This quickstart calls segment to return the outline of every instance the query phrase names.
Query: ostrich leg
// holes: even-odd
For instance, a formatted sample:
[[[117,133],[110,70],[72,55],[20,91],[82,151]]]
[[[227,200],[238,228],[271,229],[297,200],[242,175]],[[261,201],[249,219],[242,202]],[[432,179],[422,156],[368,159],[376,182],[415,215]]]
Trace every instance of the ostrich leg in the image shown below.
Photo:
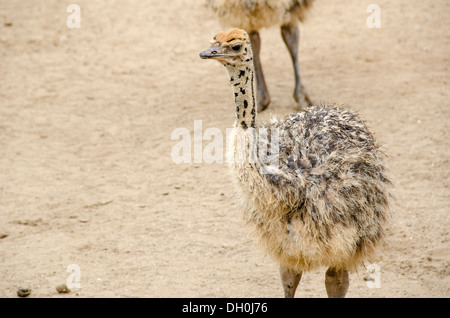
[[[325,282],[326,290],[329,298],[344,298],[347,292],[349,285],[349,275],[347,270],[338,270],[332,267],[327,269]]]
[[[284,291],[285,298],[294,298],[295,292],[300,281],[302,275],[301,271],[300,273],[292,271],[281,266],[280,267],[280,271],[281,279]]]
[[[294,69],[295,81],[295,88],[293,96],[296,101],[299,105],[301,109],[305,109],[312,104],[304,88],[301,83],[300,70],[298,59],[299,34],[299,30],[298,26],[289,24],[281,26],[281,31],[282,37],[288,49],[292,59]]]
[[[260,50],[261,42],[260,37],[258,31],[253,31],[249,33],[253,52],[253,60],[255,69],[257,89],[257,107],[258,112],[260,112],[267,108],[270,102],[270,98],[267,87],[266,85],[262,68],[260,61]]]

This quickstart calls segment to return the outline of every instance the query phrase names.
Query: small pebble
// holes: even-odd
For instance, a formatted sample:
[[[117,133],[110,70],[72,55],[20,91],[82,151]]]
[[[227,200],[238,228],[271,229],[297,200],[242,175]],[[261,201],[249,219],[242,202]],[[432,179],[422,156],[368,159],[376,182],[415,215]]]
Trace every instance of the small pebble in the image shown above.
[[[17,292],[17,295],[20,297],[26,297],[30,295],[31,293],[31,289],[21,288],[19,288]]]
[[[71,290],[65,285],[67,284],[60,284],[62,285],[58,285],[56,288],[56,289],[58,292],[59,293],[69,293]]]

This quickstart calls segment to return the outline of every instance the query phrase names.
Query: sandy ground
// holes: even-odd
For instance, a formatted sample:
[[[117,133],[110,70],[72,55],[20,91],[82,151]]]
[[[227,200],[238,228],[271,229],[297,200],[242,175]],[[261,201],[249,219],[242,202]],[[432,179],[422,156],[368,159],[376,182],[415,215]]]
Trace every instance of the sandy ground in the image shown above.
[[[202,120],[202,128],[218,127],[223,133],[234,121],[232,94],[223,67],[214,62],[201,60],[197,53],[207,48],[213,35],[223,29],[202,0],[144,1],[77,1],[81,9],[81,28],[67,28],[67,3],[54,0],[0,1],[0,297],[16,297],[17,287],[32,288],[31,297],[281,297],[282,292],[277,265],[265,255],[246,234],[241,216],[233,199],[232,181],[225,163],[174,164],[171,157],[173,129],[186,127],[193,136],[194,120]],[[318,0],[301,28],[300,58],[303,82],[314,101],[345,103],[364,117],[389,156],[388,163],[394,183],[393,224],[389,229],[388,244],[377,260],[381,282],[379,288],[368,288],[366,268],[352,274],[348,297],[449,297],[450,277],[449,264],[450,166],[449,162],[450,80],[450,4],[447,0],[419,1],[376,1],[381,9],[381,29],[368,29],[366,7],[374,1],[350,0],[328,1]],[[269,110],[259,115],[261,120],[294,112],[292,67],[288,54],[277,28],[262,30],[262,60],[272,100]],[[303,275],[296,297],[325,297],[324,268]],[[69,294],[58,294],[54,288],[72,278],[81,285]],[[79,276],[66,271],[72,263],[79,267]]]

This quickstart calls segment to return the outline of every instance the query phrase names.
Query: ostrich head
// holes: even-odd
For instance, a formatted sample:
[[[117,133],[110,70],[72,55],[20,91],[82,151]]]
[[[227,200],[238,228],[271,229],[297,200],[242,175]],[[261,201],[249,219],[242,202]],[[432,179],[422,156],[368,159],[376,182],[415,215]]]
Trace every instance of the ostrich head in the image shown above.
[[[236,28],[229,31],[218,33],[211,41],[211,47],[205,51],[204,51],[199,54],[202,59],[213,59],[217,60],[227,67],[236,67],[248,64],[252,59],[252,54],[250,38],[244,30],[236,29]]]

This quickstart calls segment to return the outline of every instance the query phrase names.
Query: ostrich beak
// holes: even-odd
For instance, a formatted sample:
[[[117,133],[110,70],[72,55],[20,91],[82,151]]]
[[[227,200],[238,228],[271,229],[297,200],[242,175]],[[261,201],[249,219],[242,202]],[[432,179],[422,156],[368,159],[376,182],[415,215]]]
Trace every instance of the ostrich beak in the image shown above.
[[[227,54],[221,54],[220,51],[220,47],[216,46],[213,46],[208,49],[208,50],[201,52],[200,52],[199,56],[203,59],[210,59],[208,58],[218,59],[222,57],[227,57],[231,55]]]

